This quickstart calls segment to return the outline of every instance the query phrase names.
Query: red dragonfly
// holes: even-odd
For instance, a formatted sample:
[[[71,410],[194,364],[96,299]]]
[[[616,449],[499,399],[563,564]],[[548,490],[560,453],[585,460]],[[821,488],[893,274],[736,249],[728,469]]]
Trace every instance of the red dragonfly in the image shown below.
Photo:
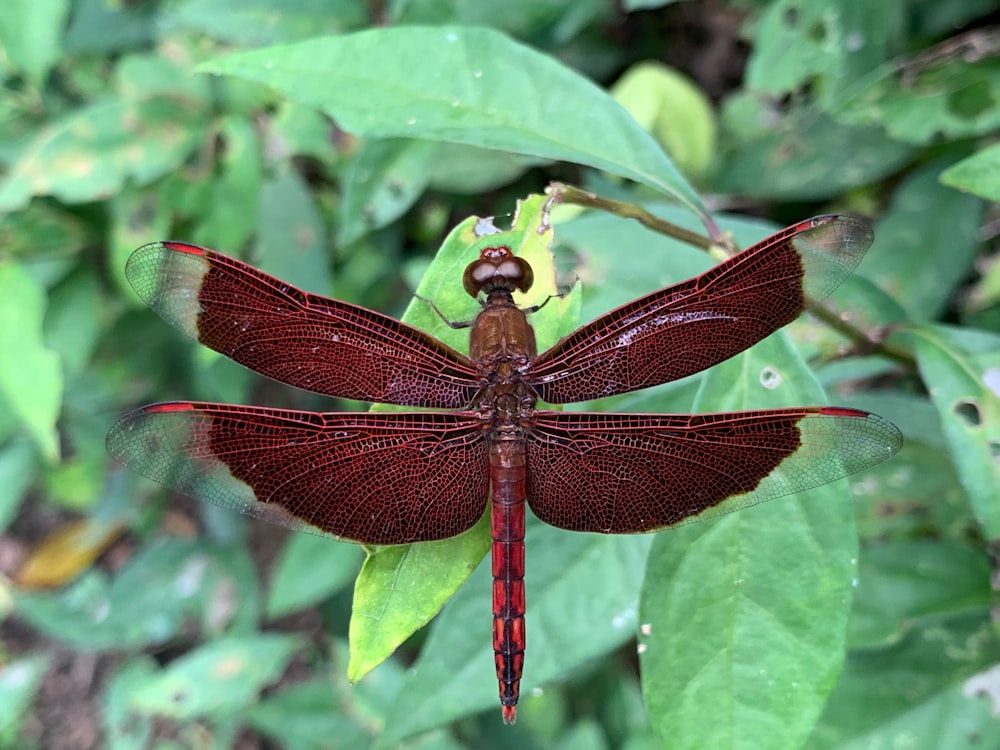
[[[532,268],[503,245],[484,249],[464,272],[463,288],[483,305],[471,328],[468,357],[405,323],[365,308],[301,291],[233,258],[180,242],[156,242],[138,249],[128,261],[127,276],[139,295],[161,316],[204,344],[263,375],[310,391],[337,397],[455,411],[408,413],[324,413],[187,401],[147,405],[122,418],[108,434],[108,450],[132,469],[189,495],[297,530],[313,530],[369,545],[394,545],[448,538],[470,529],[491,506],[494,653],[504,722],[514,722],[525,647],[525,500],[542,521],[567,530],[609,533],[649,532],[821,485],[884,461],[899,449],[903,439],[893,424],[873,414],[849,408],[816,406],[700,415],[561,412],[537,408],[538,400],[558,405],[625,393],[694,374],[741,352],[801,315],[809,298],[823,299],[849,274],[871,244],[873,233],[867,222],[848,216],[820,216],[784,229],[693,279],[653,292],[595,319],[539,355],[526,312],[513,304],[512,293],[532,286]]]

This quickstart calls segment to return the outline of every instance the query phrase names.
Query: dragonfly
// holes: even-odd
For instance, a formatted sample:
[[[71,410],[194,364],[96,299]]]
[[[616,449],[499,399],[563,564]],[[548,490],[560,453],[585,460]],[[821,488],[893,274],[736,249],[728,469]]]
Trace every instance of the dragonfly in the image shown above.
[[[157,403],[134,410],[115,423],[106,440],[109,452],[131,469],[187,495],[296,530],[311,531],[367,545],[399,545],[445,539],[469,530],[489,508],[493,583],[493,647],[503,722],[514,723],[525,654],[525,503],[541,521],[571,531],[625,534],[652,532],[813,488],[878,464],[899,451],[903,438],[894,424],[870,412],[839,406],[810,406],[711,414],[590,413],[543,408],[631,392],[694,374],[734,356],[800,316],[810,300],[822,300],[850,274],[874,240],[871,226],[861,218],[825,214],[780,230],[695,278],[649,293],[585,324],[540,354],[528,314],[512,297],[532,287],[533,268],[504,245],[485,247],[467,267],[460,283],[482,307],[469,326],[469,354],[463,354],[418,329],[373,310],[300,290],[239,260],[183,242],[157,241],[137,249],[127,262],[126,274],[137,293],[162,317],[204,345],[271,379],[327,396],[441,410],[382,413],[319,412],[189,401]]]

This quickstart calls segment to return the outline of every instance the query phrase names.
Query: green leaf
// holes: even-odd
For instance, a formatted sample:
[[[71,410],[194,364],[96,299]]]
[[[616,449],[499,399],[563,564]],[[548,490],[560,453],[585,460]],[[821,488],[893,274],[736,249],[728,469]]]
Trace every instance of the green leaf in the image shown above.
[[[0,365],[0,396],[9,406],[39,447],[40,452],[47,461],[54,463],[59,459],[59,445],[56,423],[59,414],[63,385],[62,373],[57,355],[45,346],[42,325],[46,302],[43,291],[19,263],[0,263],[0,351],[4,352]]]
[[[214,38],[237,45],[255,47],[313,37],[338,34],[361,25],[368,19],[367,7],[359,0],[339,0],[333,4],[325,0],[284,0],[279,7],[271,0],[184,0],[167,9],[165,23],[176,23],[186,28],[202,32]]]
[[[40,683],[52,660],[52,656],[43,653],[32,656],[8,661],[0,665],[0,737],[12,737],[11,730],[16,728],[31,702]]]
[[[193,616],[202,618],[202,627],[212,633],[227,627],[237,631],[250,627],[258,617],[256,580],[251,562],[245,551],[234,546],[225,550],[208,550],[203,544],[173,540],[144,548],[110,584],[102,573],[92,570],[64,590],[53,593],[19,593],[14,597],[18,615],[47,636],[80,649],[92,650],[119,649],[161,644],[175,637]]]
[[[10,63],[16,68],[22,70],[35,87],[40,87],[49,71],[58,60],[62,51],[60,45],[63,28],[69,11],[69,0],[9,0],[0,7],[0,42]]]
[[[359,680],[385,660],[407,638],[433,618],[469,577],[490,547],[488,519],[486,514],[473,528],[456,537],[441,541],[381,548],[367,558],[356,583],[350,630],[350,662],[348,668],[348,679],[352,682]],[[455,561],[448,566],[445,560]]]
[[[129,178],[139,185],[147,184],[181,165],[203,136],[204,116],[200,104],[180,97],[154,97],[144,101],[107,100],[90,104],[41,128],[0,183],[0,210],[17,210],[26,206],[32,196],[51,195],[66,203],[78,203],[105,198],[118,192]]]
[[[274,619],[318,603],[347,586],[356,576],[361,557],[360,549],[354,544],[334,542],[326,538],[310,534],[292,534],[288,538],[277,562],[271,579],[265,613],[269,619]],[[320,567],[315,564],[320,558],[324,562]]]
[[[751,55],[747,64],[746,89],[781,97],[808,87],[823,106],[837,101],[845,88],[884,61],[889,44],[898,33],[897,10],[894,3],[859,3],[848,0],[776,0],[768,4],[755,25]]]
[[[640,607],[643,633],[641,663],[644,693],[655,728],[674,748],[735,747],[742,737],[767,737],[769,747],[798,747],[808,735],[841,668],[852,579],[856,574],[857,541],[849,498],[842,484],[821,486],[802,494],[710,521],[692,524],[657,536],[650,554]],[[710,412],[821,403],[824,396],[810,373],[780,332],[705,373],[695,411]],[[780,374],[780,386],[765,389],[759,377],[766,367]]]
[[[851,648],[875,648],[899,642],[907,631],[926,622],[972,610],[981,611],[991,605],[989,560],[984,553],[960,542],[921,539],[880,541],[864,548],[861,555],[855,600],[849,624],[849,641]]]
[[[784,115],[777,108],[752,96],[738,94],[728,100],[723,111],[721,142],[727,144],[717,162],[712,186],[715,191],[794,201],[822,199],[836,195],[853,186],[875,181],[896,171],[911,158],[914,148],[892,140],[879,126],[855,127],[842,124],[828,115],[796,107]]]
[[[259,227],[262,209],[260,205],[264,195],[263,187],[261,144],[252,122],[244,117],[228,116],[222,123],[220,135],[226,147],[217,174],[209,185],[211,199],[200,201],[196,209],[197,223],[192,238],[195,243],[225,252],[236,253],[249,241]],[[273,214],[282,208],[289,208],[283,200],[267,217],[270,229],[274,218]],[[302,221],[301,211],[296,211],[295,220]],[[299,201],[311,202],[312,196]],[[276,197],[268,192],[267,198]]]
[[[917,320],[935,319],[947,309],[960,285],[966,280],[980,243],[979,230],[984,208],[980,199],[956,192],[942,185],[939,179],[945,161],[935,160],[908,175],[893,192],[891,205],[877,225],[874,243],[860,268],[862,274],[876,283],[902,305],[910,317]]]
[[[941,418],[951,456],[985,537],[991,539],[1000,536],[1000,507],[997,503],[997,489],[1000,485],[1000,342],[1000,336],[989,333],[938,326],[924,326],[914,330],[913,337],[920,372]]]
[[[428,622],[474,570],[489,547],[489,525],[485,519],[468,532],[454,539],[405,547],[384,547],[373,552],[365,563],[357,580],[351,629],[351,660],[348,676],[354,681],[390,655],[405,639]],[[477,258],[480,248],[503,244],[532,264],[535,284],[527,294],[515,293],[515,302],[523,307],[539,304],[555,291],[555,271],[549,250],[552,230],[548,222],[548,199],[535,195],[521,201],[511,229],[480,237],[475,230],[482,222],[474,216],[454,228],[425,274],[416,292],[421,298],[432,301],[449,320],[468,320],[478,314],[479,306],[462,290],[461,279],[465,266]],[[571,293],[560,298],[553,298],[531,318],[540,350],[550,346],[574,327],[578,318],[579,295]],[[468,331],[451,329],[422,299],[414,299],[401,319],[434,335],[459,351],[468,350]],[[385,406],[375,406],[372,410],[391,410]]]
[[[647,131],[652,133],[684,172],[698,176],[706,172],[716,152],[716,125],[713,110],[707,97],[692,81],[682,74],[659,63],[645,62],[634,65],[615,83],[611,93]]]
[[[429,186],[434,190],[463,193],[480,193],[492,191],[514,181],[532,166],[548,165],[549,160],[506,152],[479,148],[460,144],[439,142],[436,149],[436,156],[429,168]]]
[[[427,188],[431,166],[439,159],[435,144],[427,141],[398,139],[365,141],[356,152],[345,170],[343,197],[338,212],[337,245],[343,246],[355,241],[368,232],[388,225],[404,214]]]
[[[111,222],[108,253],[109,270],[120,289],[124,291],[124,298],[135,307],[145,306],[129,285],[125,273],[127,259],[137,248],[154,238],[165,238],[171,227],[171,213],[169,203],[163,200],[162,191],[158,187],[151,186],[142,188],[125,188],[108,201]]]
[[[110,679],[103,697],[103,724],[107,746],[116,750],[144,750],[150,746],[149,742],[153,729],[153,720],[136,711],[132,702],[132,694],[156,675],[156,663],[150,658],[138,655],[132,657],[121,666]]]
[[[258,241],[256,249],[258,264],[261,269],[303,289],[320,294],[328,294],[331,286],[329,243],[325,226],[314,198],[301,176],[291,169],[285,169],[277,176],[264,182],[259,195],[259,216]]]
[[[89,362],[101,336],[102,298],[101,289],[95,273],[90,267],[79,267],[52,290],[49,297],[49,307],[44,322],[45,342],[52,350],[58,353],[66,376],[70,378],[79,374]]]
[[[34,479],[38,463],[36,451],[29,441],[14,439],[0,446],[0,487],[4,487],[4,492],[0,494],[0,531],[5,530],[16,515],[24,494]]]
[[[112,4],[99,0],[81,0],[74,4],[74,12],[71,16],[64,43],[67,52],[76,54],[83,53],[108,53],[119,50],[152,45],[162,32],[154,12],[154,6],[139,6]]]
[[[249,636],[223,638],[199,647],[174,661],[167,667],[135,687],[131,696],[131,705],[139,712],[181,720],[213,715],[223,716],[240,709],[255,701],[260,691],[278,677],[301,644],[298,637],[274,634],[258,634]]]
[[[702,217],[707,213],[699,198],[652,139],[617,103],[587,79],[553,60],[490,29],[462,27],[400,27],[368,30],[338,37],[328,37],[290,45],[239,53],[203,64],[202,70],[263,82],[291,98],[327,112],[352,134],[375,138],[398,137],[448,141],[583,164],[640,182],[667,194]]]
[[[944,170],[940,176],[943,184],[994,202],[1000,201],[1000,143],[985,148]]]
[[[1000,744],[1000,725],[991,713],[1000,647],[985,607],[912,630],[894,648],[852,651],[839,681],[807,746],[811,750],[857,750],[906,746],[930,750],[946,747],[994,747]]]
[[[851,125],[880,125],[896,140],[916,144],[929,144],[940,138],[952,140],[986,134],[1000,127],[1000,61],[990,56],[969,61],[943,56],[926,63],[916,61],[901,73],[897,63],[888,64],[872,75],[867,83],[837,108],[836,115],[838,120]]]
[[[329,746],[332,738],[336,738],[336,746],[344,748],[362,748],[370,745],[372,738],[366,731],[365,717],[357,717],[345,709],[329,679],[323,678],[306,683],[291,686],[262,701],[249,712],[248,719],[253,727],[271,737],[279,747],[321,748]]]
[[[872,468],[864,475],[864,481],[853,484],[855,508],[861,538],[875,543],[892,539],[925,538],[928,528],[948,530],[968,527],[968,503],[948,454],[939,416],[928,397],[887,390],[875,390],[842,400],[843,405],[874,411],[896,424],[907,438],[901,451],[889,461]]]

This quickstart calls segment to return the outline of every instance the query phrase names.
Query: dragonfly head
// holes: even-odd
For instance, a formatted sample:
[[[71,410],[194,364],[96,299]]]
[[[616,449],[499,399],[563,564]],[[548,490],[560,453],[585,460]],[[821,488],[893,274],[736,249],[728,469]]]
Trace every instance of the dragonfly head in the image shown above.
[[[529,263],[523,259],[513,255],[509,247],[503,246],[482,248],[479,258],[467,267],[463,276],[463,285],[468,294],[476,298],[480,292],[488,294],[495,289],[505,289],[513,293],[515,289],[525,293],[533,284],[533,272]]]

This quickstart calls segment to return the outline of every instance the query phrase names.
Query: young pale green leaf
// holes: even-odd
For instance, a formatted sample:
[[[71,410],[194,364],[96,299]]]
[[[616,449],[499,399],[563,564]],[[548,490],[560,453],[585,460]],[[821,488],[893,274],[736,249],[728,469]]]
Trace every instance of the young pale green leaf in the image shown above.
[[[19,263],[0,263],[0,349],[4,354],[0,363],[0,397],[11,409],[34,440],[43,456],[50,462],[58,461],[59,445],[56,425],[61,403],[63,380],[60,364],[56,353],[47,348],[43,340],[42,325],[45,303],[44,291]]]
[[[606,92],[559,62],[488,28],[411,26],[373,29],[346,35],[325,37],[289,45],[238,53],[205,63],[202,70],[263,82],[289,97],[327,112],[345,129],[360,136],[378,138],[397,137],[447,141],[588,165],[645,184],[674,198],[702,217],[708,215],[698,196],[651,137]]]
[[[1000,144],[994,144],[983,149],[943,171],[940,176],[941,182],[949,186],[995,202],[1000,201]]]
[[[682,74],[660,63],[644,62],[631,67],[613,86],[612,94],[664,147],[673,160],[687,173],[700,176],[706,173],[717,150],[715,117],[711,104],[703,91],[692,81]]]
[[[673,748],[739,747],[741,737],[766,737],[768,747],[798,747],[808,735],[842,664],[852,577],[856,575],[857,544],[849,495],[842,483],[816,488],[798,498],[790,497],[714,520],[692,524],[658,536],[651,550],[640,607],[643,689],[655,728]],[[782,332],[706,372],[694,411],[711,412],[823,403],[823,393]],[[770,375],[766,388],[761,376],[766,370]]]
[[[1000,536],[1000,507],[997,502],[997,489],[1000,485],[1000,342],[1000,336],[989,333],[938,326],[924,326],[914,331],[914,345],[920,371],[940,416],[951,456],[985,537],[991,539]]]
[[[354,682],[362,678],[386,659],[409,637],[433,618],[469,577],[488,550],[490,544],[488,519],[485,515],[471,530],[451,539],[412,545],[384,547],[372,552],[365,562],[356,582],[349,637],[350,643],[349,680]]]

